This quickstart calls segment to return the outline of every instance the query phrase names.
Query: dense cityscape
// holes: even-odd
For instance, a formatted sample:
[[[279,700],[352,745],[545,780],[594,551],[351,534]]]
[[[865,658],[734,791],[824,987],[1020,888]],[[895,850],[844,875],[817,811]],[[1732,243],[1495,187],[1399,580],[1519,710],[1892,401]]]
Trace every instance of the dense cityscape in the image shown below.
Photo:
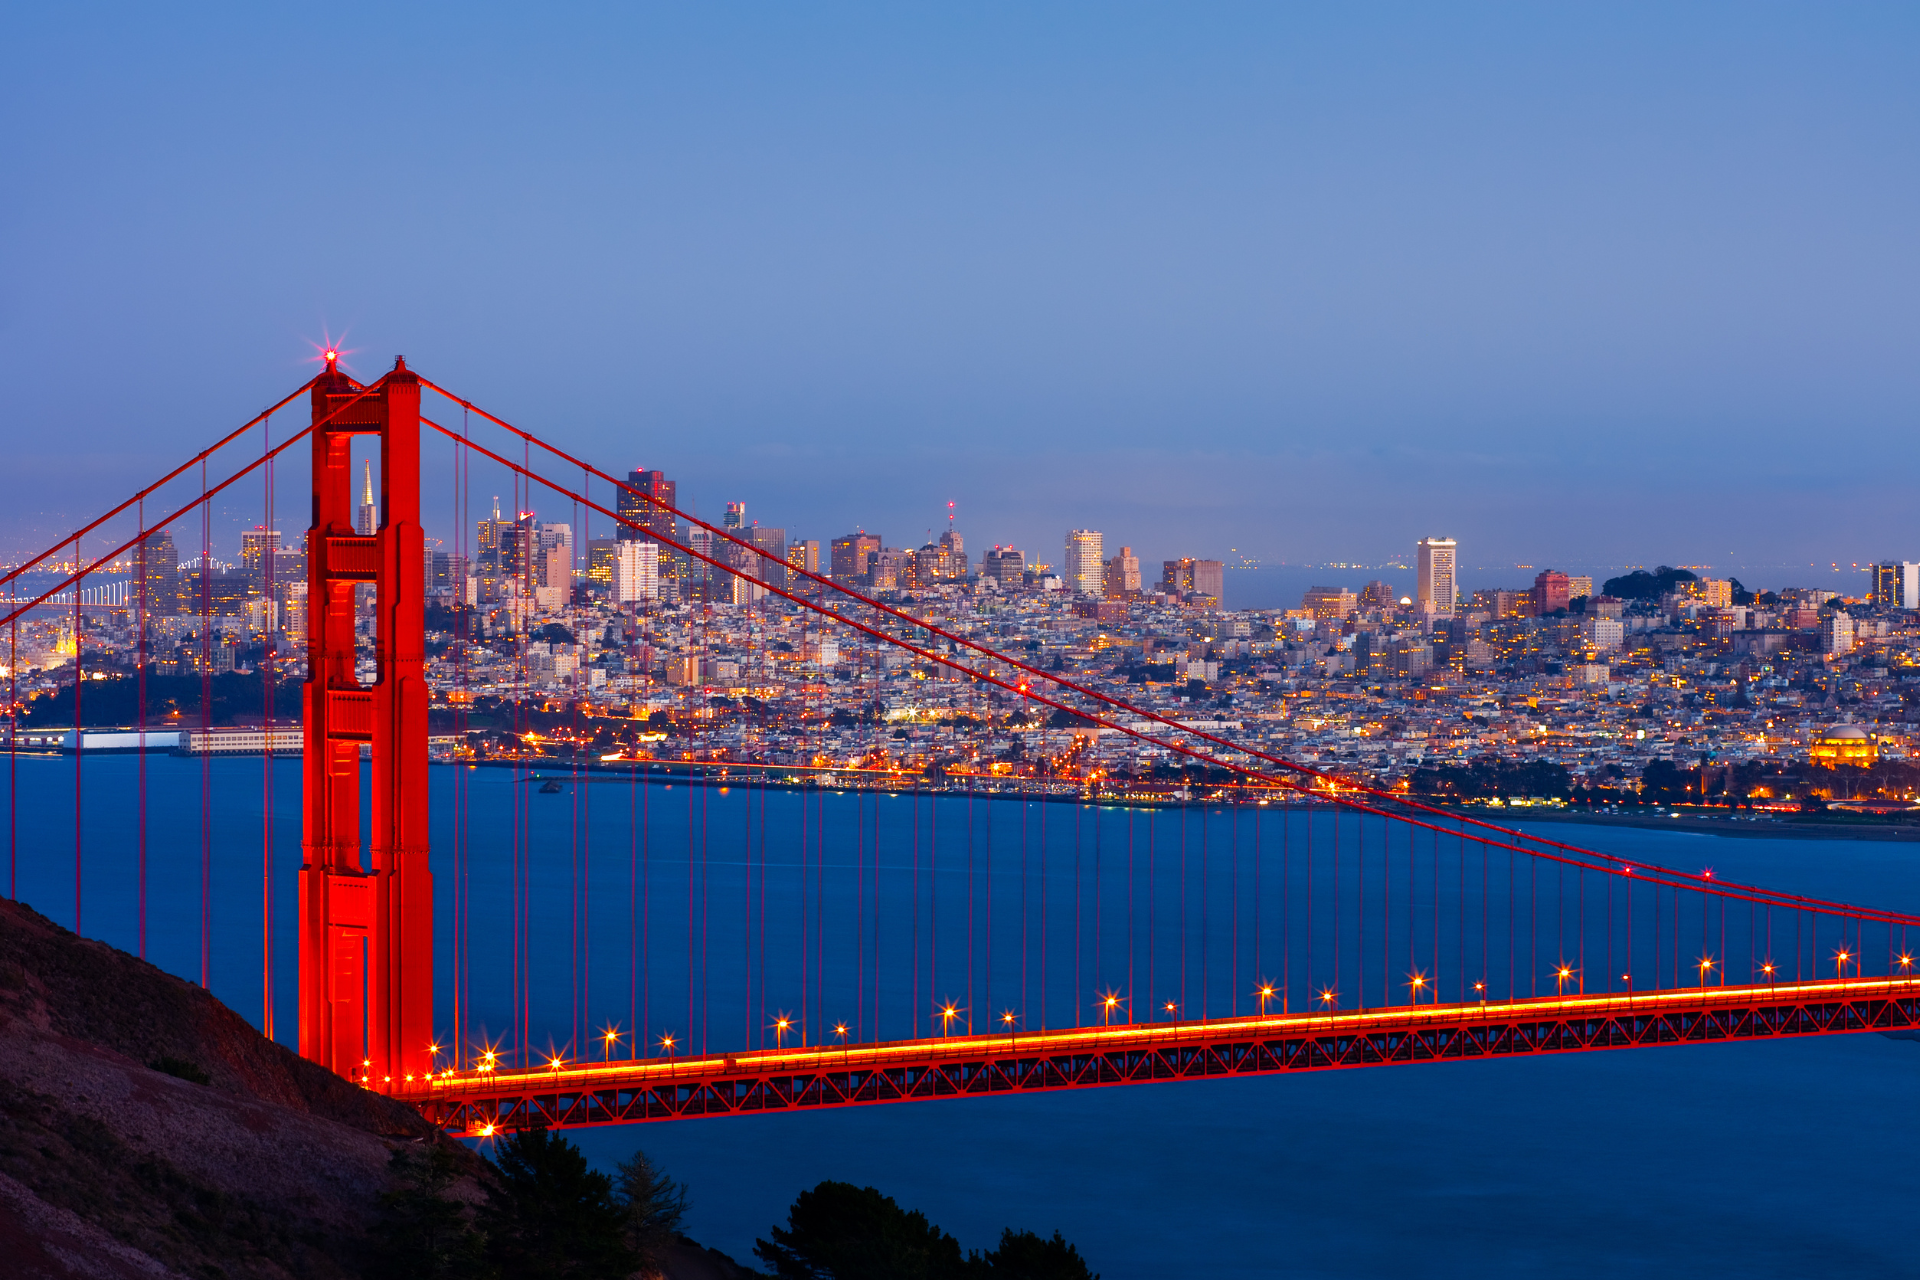
[[[864,529],[833,539],[792,538],[728,503],[720,534],[675,518],[676,484],[660,471],[634,470],[621,497],[619,536],[577,539],[571,526],[493,507],[456,546],[426,552],[427,636],[436,760],[678,770],[817,785],[956,788],[1159,800],[1207,798],[1249,781],[1229,765],[1272,773],[1252,752],[1286,757],[1330,776],[1436,799],[1499,806],[1713,804],[1763,811],[1907,809],[1920,774],[1906,765],[1908,707],[1920,692],[1919,564],[1879,563],[1866,598],[1782,584],[1766,589],[1665,565],[1601,581],[1548,570],[1510,589],[1461,591],[1453,539],[1419,539],[1409,581],[1327,582],[1286,609],[1236,609],[1223,560],[1188,557],[1151,566],[1095,530],[1068,531],[1056,562],[998,544],[973,556],[957,529],[905,550]],[[73,751],[75,654],[85,681],[82,750],[124,749],[142,724],[148,749],[227,753],[295,750],[308,588],[302,540],[259,527],[242,533],[236,561],[186,559],[164,531],[41,610],[16,641],[14,750]],[[1050,675],[1209,735],[1195,756],[1167,749],[1168,727],[1099,705],[1044,678]],[[360,683],[375,681],[372,594],[362,589]],[[370,534],[379,521],[369,473],[356,524]],[[961,641],[1015,657],[1020,669],[985,662]],[[892,617],[832,590],[820,578],[890,606]]]

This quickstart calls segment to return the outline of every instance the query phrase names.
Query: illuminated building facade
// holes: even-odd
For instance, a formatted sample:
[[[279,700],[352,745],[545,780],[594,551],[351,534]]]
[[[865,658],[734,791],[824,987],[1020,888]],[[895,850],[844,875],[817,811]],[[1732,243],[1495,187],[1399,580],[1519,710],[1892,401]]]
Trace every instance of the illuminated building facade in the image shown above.
[[[1458,591],[1456,574],[1457,542],[1453,538],[1421,538],[1416,545],[1416,562],[1417,580],[1414,598],[1417,611],[1430,618],[1450,618],[1454,615]]]
[[[1825,731],[1809,747],[1809,756],[1814,762],[1830,765],[1872,766],[1878,760],[1878,749],[1876,741],[1868,731],[1856,725],[1843,724]]]
[[[1104,593],[1103,535],[1097,531],[1080,529],[1070,531],[1066,537],[1062,572],[1063,588],[1070,593],[1100,598]]]

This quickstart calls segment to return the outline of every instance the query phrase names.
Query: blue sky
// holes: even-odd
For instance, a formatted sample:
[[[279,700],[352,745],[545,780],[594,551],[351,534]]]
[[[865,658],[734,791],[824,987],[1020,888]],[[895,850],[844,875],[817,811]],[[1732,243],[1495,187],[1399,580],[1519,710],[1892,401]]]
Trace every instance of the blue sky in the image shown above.
[[[737,498],[763,521],[823,539],[860,525],[912,543],[955,501],[971,544],[1013,542],[1055,559],[1066,528],[1090,525],[1152,559],[1238,550],[1270,562],[1401,556],[1425,532],[1454,534],[1471,563],[1773,563],[1920,556],[1911,500],[1920,366],[1920,12],[1904,6],[1103,6],[1031,6],[15,7],[0,57],[0,373],[7,379],[4,547],[70,526],[299,383],[315,338],[344,331],[362,374],[404,352],[415,367],[612,469],[664,466],[705,513]]]

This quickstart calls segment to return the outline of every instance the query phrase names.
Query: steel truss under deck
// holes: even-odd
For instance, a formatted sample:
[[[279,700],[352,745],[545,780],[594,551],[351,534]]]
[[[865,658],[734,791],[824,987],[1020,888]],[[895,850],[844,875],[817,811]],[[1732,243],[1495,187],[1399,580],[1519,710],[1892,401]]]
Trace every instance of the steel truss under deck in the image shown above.
[[[1510,1002],[1123,1026],[743,1053],[682,1061],[648,1060],[446,1077],[399,1094],[451,1132],[474,1135],[529,1128],[560,1128],[1357,1067],[1525,1056],[1645,1046],[1920,1029],[1920,980],[1896,977],[1590,997],[1554,997]]]

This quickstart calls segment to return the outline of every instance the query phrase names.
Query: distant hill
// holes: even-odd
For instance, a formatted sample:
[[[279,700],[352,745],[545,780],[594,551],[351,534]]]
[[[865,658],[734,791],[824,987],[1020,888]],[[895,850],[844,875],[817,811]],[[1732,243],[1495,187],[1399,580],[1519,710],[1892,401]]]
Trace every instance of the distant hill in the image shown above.
[[[1689,571],[1660,565],[1655,571],[1636,570],[1629,574],[1609,579],[1603,585],[1603,594],[1624,600],[1656,600],[1673,590],[1677,583],[1697,581],[1695,575]]]

